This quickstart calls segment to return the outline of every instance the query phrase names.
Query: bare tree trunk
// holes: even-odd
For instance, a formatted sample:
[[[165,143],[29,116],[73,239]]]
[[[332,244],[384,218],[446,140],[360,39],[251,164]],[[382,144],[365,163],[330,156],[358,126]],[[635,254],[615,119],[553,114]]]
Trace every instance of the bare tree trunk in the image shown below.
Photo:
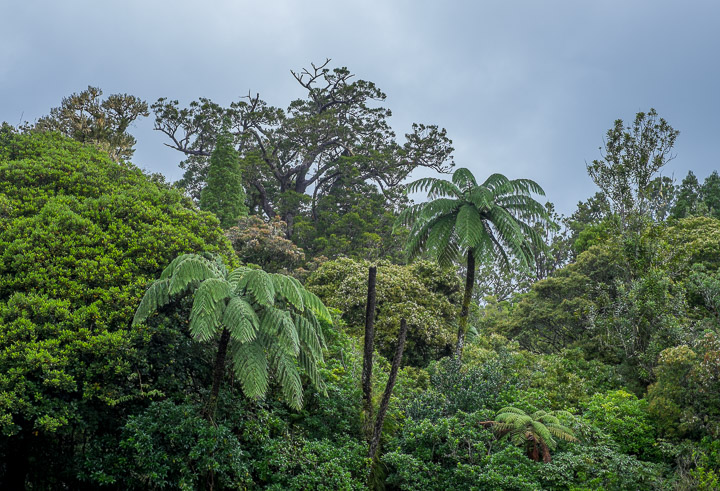
[[[375,459],[382,431],[384,420],[395,383],[403,353],[407,335],[408,327],[405,319],[402,318],[396,351],[394,355],[389,376],[380,406],[378,412],[375,424],[373,436],[370,444],[368,456],[372,463]]]
[[[215,413],[220,386],[224,375],[227,353],[230,337],[230,332],[224,328],[221,335],[213,374],[213,383],[210,397],[207,408],[208,417],[213,418]]]
[[[374,345],[374,325],[376,305],[376,281],[377,267],[371,266],[368,272],[367,299],[366,305],[365,328],[364,349],[362,379],[363,400],[365,420],[365,430],[366,438],[369,443],[372,433],[372,372]]]
[[[465,334],[467,329],[470,303],[475,280],[475,258],[472,250],[468,250],[467,259],[467,268],[465,288],[462,306],[459,321],[458,333],[455,354],[456,359],[460,361],[461,360],[463,351]]]

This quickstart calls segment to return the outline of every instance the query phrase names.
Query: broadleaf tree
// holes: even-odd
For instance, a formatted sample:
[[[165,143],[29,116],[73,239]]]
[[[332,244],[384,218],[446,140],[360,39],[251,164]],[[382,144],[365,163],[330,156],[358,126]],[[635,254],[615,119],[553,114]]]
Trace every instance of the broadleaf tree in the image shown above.
[[[415,124],[403,143],[397,142],[396,135],[389,125],[390,110],[378,105],[386,96],[373,82],[357,79],[346,67],[330,69],[328,60],[322,64],[291,74],[307,94],[304,98],[292,101],[286,110],[270,106],[257,95],[231,103],[229,107],[223,107],[207,98],[202,98],[182,108],[177,100],[159,99],[152,107],[155,114],[155,129],[165,134],[169,141],[166,145],[180,152],[188,158],[180,165],[186,170],[181,183],[193,197],[197,198],[207,179],[207,160],[215,147],[224,118],[229,118],[233,142],[246,163],[244,176],[253,210],[263,213],[270,219],[278,215],[287,223],[287,237],[293,236],[295,217],[305,209],[314,209],[319,200],[330,192],[337,181],[351,179],[359,184],[371,182],[387,196],[397,195],[398,186],[416,167],[427,167],[439,171],[447,171],[452,167],[451,154],[453,149],[445,130],[433,125]]]

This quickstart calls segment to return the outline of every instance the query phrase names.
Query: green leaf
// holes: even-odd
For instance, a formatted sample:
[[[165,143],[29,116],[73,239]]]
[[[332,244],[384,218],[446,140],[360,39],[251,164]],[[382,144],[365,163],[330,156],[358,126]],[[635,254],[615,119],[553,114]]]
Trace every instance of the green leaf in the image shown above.
[[[256,313],[250,304],[240,297],[234,296],[229,301],[225,309],[222,323],[230,332],[231,338],[241,343],[246,343],[255,340],[259,324],[259,320]]]
[[[232,294],[232,289],[229,283],[223,279],[215,278],[210,278],[201,283],[196,292],[190,316],[190,331],[193,336],[200,341],[206,341],[212,338],[220,327],[225,308],[225,300]]]

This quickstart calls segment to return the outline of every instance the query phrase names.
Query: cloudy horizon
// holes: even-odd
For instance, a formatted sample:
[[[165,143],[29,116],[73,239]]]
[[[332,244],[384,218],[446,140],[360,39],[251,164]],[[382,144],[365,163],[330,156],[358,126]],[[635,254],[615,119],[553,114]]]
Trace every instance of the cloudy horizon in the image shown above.
[[[383,105],[393,111],[391,123],[398,136],[406,133],[414,121],[445,127],[454,143],[456,165],[470,168],[480,178],[494,172],[537,180],[561,213],[571,214],[578,202],[591,196],[596,188],[586,173],[585,164],[599,157],[604,135],[618,117],[631,122],[636,112],[654,108],[680,133],[674,151],[677,156],[662,172],[680,182],[689,169],[702,179],[720,166],[714,144],[719,137],[720,37],[720,3],[708,1],[684,2],[486,2],[326,2],[176,2],[130,1],[116,4],[76,1],[61,3],[30,1],[5,6],[0,23],[0,120],[14,125],[42,117],[64,97],[92,85],[101,87],[105,94],[130,93],[152,103],[162,96],[186,103],[203,96],[225,105],[250,92],[280,108],[304,94],[289,72],[332,58],[331,66],[347,66],[358,78],[372,81],[388,95]],[[133,161],[139,166],[178,180],[182,155],[165,147],[163,135],[152,130],[153,116],[139,121],[131,131],[138,141]]]

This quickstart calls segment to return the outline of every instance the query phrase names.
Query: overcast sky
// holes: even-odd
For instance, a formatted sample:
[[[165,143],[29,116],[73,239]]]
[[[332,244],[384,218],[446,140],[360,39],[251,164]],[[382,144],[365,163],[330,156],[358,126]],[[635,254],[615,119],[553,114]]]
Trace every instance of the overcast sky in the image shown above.
[[[680,181],[690,169],[702,178],[719,167],[720,124],[720,2],[647,0],[489,1],[273,1],[209,0],[204,2],[143,0],[105,1],[3,0],[0,16],[0,119],[13,124],[38,119],[68,95],[95,84],[106,93],[130,93],[151,102],[162,96],[186,102],[205,96],[225,105],[252,91],[271,104],[284,107],[303,92],[289,73],[331,57],[333,66],[346,66],[360,78],[375,82],[388,96],[385,105],[393,111],[392,127],[403,135],[414,121],[445,126],[454,142],[456,163],[472,170],[479,179],[494,172],[537,180],[562,213],[572,213],[576,204],[596,191],[586,172],[584,163],[599,158],[603,136],[617,117],[630,121],[637,111],[653,108],[681,133],[675,147],[677,158],[662,172]],[[163,146],[163,135],[152,130],[152,118],[145,118],[132,131],[138,141],[135,164],[163,174],[174,180],[180,177],[180,154]]]

